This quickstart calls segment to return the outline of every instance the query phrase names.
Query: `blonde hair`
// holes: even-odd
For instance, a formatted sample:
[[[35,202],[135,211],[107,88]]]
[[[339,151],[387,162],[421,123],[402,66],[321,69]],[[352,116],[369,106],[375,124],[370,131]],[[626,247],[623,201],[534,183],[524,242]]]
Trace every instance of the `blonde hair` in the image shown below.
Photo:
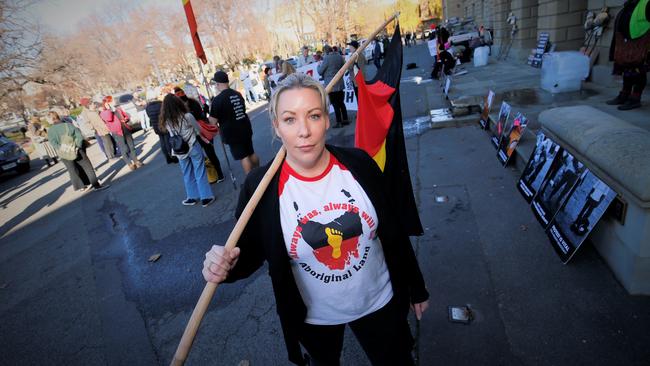
[[[315,91],[319,94],[321,101],[323,112],[327,114],[329,109],[329,103],[328,96],[322,84],[311,77],[303,73],[296,73],[289,75],[279,83],[272,96],[269,106],[269,113],[272,123],[278,119],[277,112],[278,105],[281,94],[287,90],[300,89],[310,89]]]

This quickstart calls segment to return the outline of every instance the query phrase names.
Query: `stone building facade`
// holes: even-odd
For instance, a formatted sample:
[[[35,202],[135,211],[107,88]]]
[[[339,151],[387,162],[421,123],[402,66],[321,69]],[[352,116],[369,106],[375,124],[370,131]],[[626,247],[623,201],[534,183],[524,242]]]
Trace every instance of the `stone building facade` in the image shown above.
[[[570,50],[578,50],[584,42],[585,32],[583,27],[587,11],[597,12],[604,6],[609,7],[611,19],[607,28],[597,45],[600,51],[600,55],[597,63],[596,72],[603,71],[611,66],[608,60],[608,52],[611,40],[613,24],[616,13],[620,10],[625,0],[443,0],[443,13],[446,18],[456,17],[463,18],[472,16],[477,25],[484,25],[494,30],[496,46],[510,38],[510,25],[507,24],[506,19],[511,11],[516,16],[519,29],[515,36],[509,56],[524,59],[529,55],[531,49],[535,47],[536,40],[540,32],[549,32],[550,42],[555,45],[557,51]]]

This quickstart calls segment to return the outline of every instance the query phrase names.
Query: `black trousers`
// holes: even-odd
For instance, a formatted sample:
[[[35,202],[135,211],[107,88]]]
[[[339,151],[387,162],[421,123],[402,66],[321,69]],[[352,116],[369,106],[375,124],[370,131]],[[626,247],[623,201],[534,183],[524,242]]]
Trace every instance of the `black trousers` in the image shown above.
[[[647,83],[647,74],[644,69],[642,72],[624,73],[623,78],[623,94],[633,94],[638,97],[640,97]]]
[[[113,136],[117,143],[119,147],[121,154],[122,159],[127,165],[133,163],[137,162],[137,155],[132,135],[130,131],[125,128],[122,128],[123,135],[113,134]]]
[[[91,184],[94,187],[99,187],[100,185],[97,178],[92,164],[86,154],[85,149],[80,149],[75,160],[60,159],[65,166],[69,174],[72,185],[75,190],[83,189],[87,184]]]
[[[348,120],[347,110],[344,101],[344,91],[329,92],[329,98],[334,110],[336,118],[336,123],[341,123]]]
[[[408,366],[415,365],[411,353],[414,343],[407,320],[408,308],[406,312],[399,309],[397,301],[393,298],[390,302],[380,309],[348,324],[361,345],[373,366],[391,366],[400,365]],[[336,366],[340,364],[340,357],[342,348],[345,325],[326,326],[322,325],[313,325],[304,323],[300,333],[300,342],[309,354],[311,366]]]
[[[176,158],[171,155],[171,149],[169,143],[169,135],[166,133],[160,133],[158,135],[160,142],[160,147],[162,152],[165,157],[167,163],[170,163],[174,161],[175,159]]]
[[[203,149],[206,155],[217,171],[218,179],[224,178],[224,176],[221,167],[220,162],[216,154],[213,143],[208,143],[204,141],[201,137],[197,136],[197,140]]]

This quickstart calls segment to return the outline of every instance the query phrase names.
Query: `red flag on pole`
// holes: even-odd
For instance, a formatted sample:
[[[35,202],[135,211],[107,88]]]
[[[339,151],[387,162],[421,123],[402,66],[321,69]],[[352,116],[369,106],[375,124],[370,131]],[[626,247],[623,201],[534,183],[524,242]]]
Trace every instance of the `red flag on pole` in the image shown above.
[[[398,206],[404,230],[411,236],[422,235],[423,231],[414,197],[409,171],[402,125],[402,118],[399,87],[403,60],[401,38],[399,25],[397,25],[391,41],[386,51],[385,59],[373,80],[366,82],[360,71],[356,76],[358,87],[358,109],[355,136],[355,146],[364,150],[373,158],[383,173],[390,192],[394,195],[394,201]]]
[[[203,64],[207,64],[207,58],[200,39],[198,33],[196,19],[194,15],[190,0],[182,0],[183,5],[187,19],[193,43],[197,56],[203,63]]]

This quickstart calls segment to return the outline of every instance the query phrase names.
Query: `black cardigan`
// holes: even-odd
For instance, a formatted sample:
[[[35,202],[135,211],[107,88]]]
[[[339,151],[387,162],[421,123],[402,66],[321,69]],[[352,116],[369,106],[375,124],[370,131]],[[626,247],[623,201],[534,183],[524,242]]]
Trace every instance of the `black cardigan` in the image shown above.
[[[267,261],[274,291],[277,311],[282,326],[290,361],[300,365],[304,362],[298,341],[298,332],[306,316],[307,310],[297,287],[290,265],[290,261],[284,241],[281,228],[278,193],[279,170],[272,180],[251,217],[238,242],[241,252],[238,262],[229,275],[225,282],[233,282],[251,275]],[[400,308],[406,318],[410,303],[424,302],[429,296],[413,250],[409,238],[400,227],[398,215],[390,201],[390,195],[386,192],[382,173],[372,158],[363,150],[351,148],[344,148],[327,145],[326,147],[352,174],[367,194],[377,213],[379,224],[377,232],[381,242],[395,298],[400,304]],[[238,219],[270,164],[250,172],[241,191],[236,214]]]

